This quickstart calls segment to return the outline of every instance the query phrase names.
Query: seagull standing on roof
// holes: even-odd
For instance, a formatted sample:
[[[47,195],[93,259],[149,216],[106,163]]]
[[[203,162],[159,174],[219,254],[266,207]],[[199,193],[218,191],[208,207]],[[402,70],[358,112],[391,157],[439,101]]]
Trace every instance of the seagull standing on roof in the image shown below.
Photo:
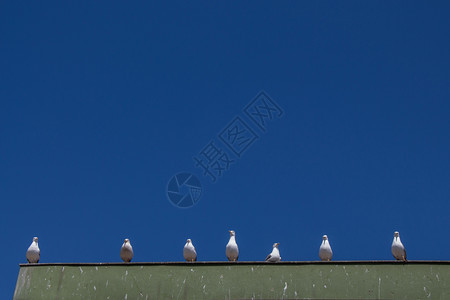
[[[134,254],[133,249],[129,240],[130,239],[125,239],[123,244],[121,248],[120,255],[121,259],[125,262],[130,262],[132,259]]]
[[[197,254],[195,248],[192,243],[191,239],[187,239],[187,242],[184,247],[183,251],[183,255],[186,261],[191,262],[197,261]]]
[[[38,263],[40,258],[40,250],[38,244],[38,237],[33,237],[33,241],[29,247],[26,253],[26,256],[28,263]]]
[[[406,251],[404,246],[401,241],[399,236],[399,232],[397,231],[395,232],[394,233],[394,237],[391,248],[392,253],[395,259],[399,261],[407,261]]]
[[[273,245],[273,249],[271,253],[266,257],[265,261],[270,262],[277,262],[281,261],[281,258],[278,247],[279,245],[279,243],[274,243]]]
[[[229,261],[237,261],[239,256],[239,251],[238,246],[235,239],[235,233],[233,230],[229,230],[230,236],[230,238],[228,243],[226,246],[226,255]]]
[[[331,247],[329,243],[327,235],[323,235],[323,240],[319,250],[319,256],[322,261],[331,261],[333,254]]]

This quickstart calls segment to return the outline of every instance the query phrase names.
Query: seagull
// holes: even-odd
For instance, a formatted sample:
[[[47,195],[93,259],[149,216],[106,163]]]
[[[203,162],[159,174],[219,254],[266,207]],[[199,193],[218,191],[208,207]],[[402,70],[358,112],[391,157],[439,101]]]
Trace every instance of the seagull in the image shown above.
[[[120,255],[121,259],[125,262],[130,262],[132,259],[134,254],[133,249],[129,240],[130,239],[125,239],[123,244],[121,248]]]
[[[183,255],[186,261],[191,262],[197,261],[197,254],[194,246],[192,243],[191,239],[187,239],[187,242],[184,247],[183,251]]]
[[[237,261],[239,256],[239,251],[238,246],[235,240],[235,233],[233,230],[229,230],[230,236],[230,238],[228,243],[226,246],[226,255],[229,261]]]
[[[394,237],[391,248],[392,253],[394,257],[397,261],[407,261],[406,251],[404,246],[401,241],[399,236],[399,232],[397,231],[394,232]]]
[[[273,245],[273,249],[271,253],[266,257],[265,261],[270,262],[277,262],[281,261],[281,258],[278,247],[279,245],[279,243],[274,243]]]
[[[27,251],[26,256],[28,263],[38,263],[40,258],[40,250],[38,244],[38,237],[33,237],[33,241],[29,247]]]
[[[319,250],[319,256],[322,261],[331,261],[333,253],[330,245],[328,239],[327,235],[323,235],[323,240]]]

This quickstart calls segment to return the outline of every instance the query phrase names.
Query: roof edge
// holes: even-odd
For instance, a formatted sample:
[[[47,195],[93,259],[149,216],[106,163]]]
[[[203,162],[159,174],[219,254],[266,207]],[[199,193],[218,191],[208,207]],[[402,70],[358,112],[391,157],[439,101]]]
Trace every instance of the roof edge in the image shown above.
[[[259,261],[245,261],[237,262],[215,261],[180,262],[132,262],[128,263],[120,262],[85,263],[35,263],[19,264],[20,267],[56,266],[158,266],[162,265],[185,266],[205,266],[228,265],[323,265],[327,264],[342,265],[350,264],[357,265],[381,265],[386,264],[390,265],[403,264],[450,264],[448,260],[443,261],[439,260],[410,260],[406,262],[389,260],[374,261],[370,260],[364,261],[357,260],[359,261],[331,261],[327,262],[317,261],[286,261],[274,263]]]

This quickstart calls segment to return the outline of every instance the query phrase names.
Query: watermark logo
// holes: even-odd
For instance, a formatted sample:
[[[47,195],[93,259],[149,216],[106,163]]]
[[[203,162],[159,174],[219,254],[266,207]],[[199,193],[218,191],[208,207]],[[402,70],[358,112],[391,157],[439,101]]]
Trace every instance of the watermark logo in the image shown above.
[[[211,178],[212,182],[216,182],[218,177],[222,176],[223,171],[229,170],[231,164],[235,162],[235,160],[230,159],[228,154],[221,149],[216,146],[213,141],[209,141],[211,142],[203,148],[199,153],[198,156],[194,156],[195,166],[203,169],[203,175]]]
[[[190,173],[178,173],[170,179],[167,188],[167,196],[171,203],[177,207],[182,208],[187,208],[191,207],[196,204],[199,200],[201,196],[202,192],[202,187],[201,183],[197,177]]]
[[[260,137],[256,134],[238,115],[234,120],[227,125],[219,135],[219,138],[236,156],[240,158],[243,153]]]
[[[230,167],[238,161],[242,156],[260,137],[260,135],[266,133],[269,123],[282,117],[284,113],[281,107],[265,92],[261,91],[254,99],[243,108],[242,113],[236,116],[217,134],[216,138],[210,140],[193,158],[195,168],[200,169],[203,176],[209,179],[212,183],[216,183]],[[198,202],[202,193],[202,187],[199,180],[193,175],[189,173],[178,173],[168,182],[167,194],[169,199],[175,206],[180,207],[187,208],[192,206]]]
[[[280,118],[284,113],[282,109],[262,90],[244,109],[245,114],[264,132],[267,130],[267,126],[269,122],[277,118]]]

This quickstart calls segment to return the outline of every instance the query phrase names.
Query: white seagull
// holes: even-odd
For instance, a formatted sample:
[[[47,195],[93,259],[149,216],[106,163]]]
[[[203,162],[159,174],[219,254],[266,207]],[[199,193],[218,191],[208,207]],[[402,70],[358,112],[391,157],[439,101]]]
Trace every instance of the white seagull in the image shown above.
[[[331,261],[333,254],[331,247],[329,243],[327,235],[323,235],[323,240],[319,250],[319,256],[322,261]]]
[[[233,230],[229,230],[230,236],[230,238],[228,243],[226,246],[226,255],[229,261],[237,261],[239,256],[239,251],[238,246],[235,239],[235,233]]]
[[[33,237],[33,241],[29,247],[26,253],[26,256],[28,263],[38,263],[40,258],[40,250],[38,244],[38,237]]]
[[[184,247],[183,251],[183,255],[186,261],[191,262],[197,261],[197,254],[194,246],[192,243],[191,239],[187,239],[187,241]]]
[[[270,262],[277,262],[281,261],[281,258],[278,247],[279,245],[279,243],[274,243],[273,245],[273,249],[271,253],[266,257],[265,261]]]
[[[125,239],[123,244],[121,248],[120,255],[121,259],[125,262],[130,262],[132,259],[134,254],[133,249],[129,240],[130,239]]]
[[[407,261],[406,251],[404,246],[401,241],[399,236],[399,232],[397,231],[394,232],[394,237],[391,248],[392,253],[395,259],[399,261]]]

